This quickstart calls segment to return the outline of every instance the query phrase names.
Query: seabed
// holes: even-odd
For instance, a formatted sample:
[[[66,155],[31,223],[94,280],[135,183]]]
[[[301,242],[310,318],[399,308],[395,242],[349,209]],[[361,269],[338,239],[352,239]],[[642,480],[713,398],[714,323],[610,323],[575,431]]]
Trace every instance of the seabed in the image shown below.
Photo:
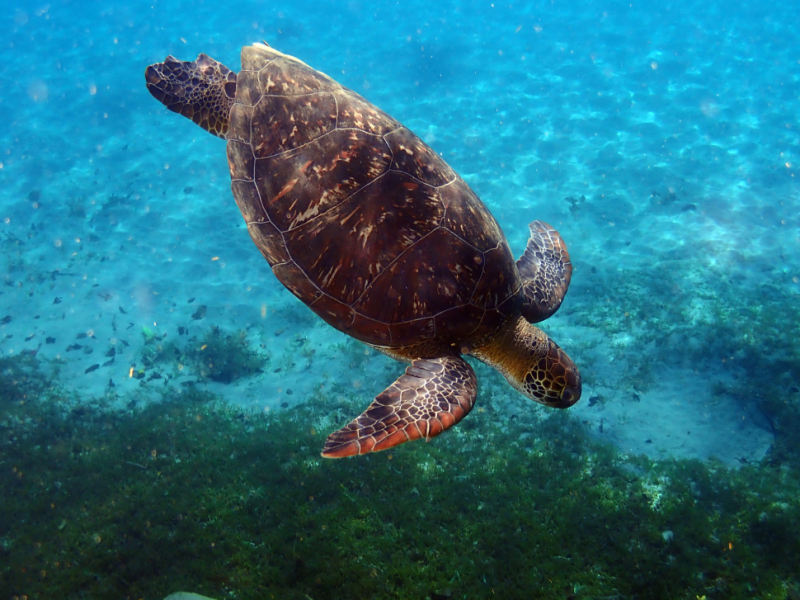
[[[118,411],[98,411],[63,395],[46,364],[29,355],[2,359],[2,444],[0,544],[0,588],[17,598],[161,598],[182,588],[215,598],[522,598],[797,598],[800,515],[796,441],[787,442],[783,459],[727,468],[718,462],[687,459],[653,461],[642,456],[627,456],[587,432],[587,426],[566,412],[500,411],[487,401],[459,425],[438,438],[355,459],[329,461],[318,456],[325,435],[364,405],[361,393],[322,394],[288,410],[248,412],[191,387],[165,393],[160,402]],[[482,371],[490,386],[503,383]]]

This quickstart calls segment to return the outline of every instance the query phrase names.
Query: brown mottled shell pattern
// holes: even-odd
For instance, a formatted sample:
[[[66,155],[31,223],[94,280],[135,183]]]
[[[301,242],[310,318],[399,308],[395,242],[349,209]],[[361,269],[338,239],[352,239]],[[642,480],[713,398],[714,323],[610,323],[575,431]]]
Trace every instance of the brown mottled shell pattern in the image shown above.
[[[460,356],[467,353],[500,371],[519,392],[550,407],[568,408],[581,398],[581,379],[577,367],[550,337],[531,324],[551,316],[559,307],[570,282],[573,265],[559,232],[544,222],[532,221],[527,249],[515,263],[501,230],[484,205],[442,159],[409,130],[353,92],[297,60],[260,43],[242,50],[242,73],[236,74],[202,53],[193,63],[170,57],[145,69],[147,90],[166,107],[189,118],[212,134],[227,139],[232,189],[252,237],[282,283],[329,324],[395,358],[412,362],[403,375],[376,397],[361,415],[328,436],[322,455],[333,458],[384,450],[414,439],[434,437],[466,417],[477,399],[477,382],[473,368]]]
[[[421,344],[434,356],[446,346],[490,335],[519,307],[521,282],[505,237],[489,211],[461,178],[418,137],[357,94],[293,58],[263,46],[245,48],[229,125],[227,149],[233,192],[252,237],[282,283],[329,324],[364,342],[393,349]]]

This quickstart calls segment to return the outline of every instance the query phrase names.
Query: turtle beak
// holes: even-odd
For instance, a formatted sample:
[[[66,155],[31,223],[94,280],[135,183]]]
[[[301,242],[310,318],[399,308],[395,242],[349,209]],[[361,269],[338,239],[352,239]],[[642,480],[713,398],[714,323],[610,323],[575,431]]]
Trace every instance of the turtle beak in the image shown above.
[[[567,384],[561,392],[560,401],[556,402],[552,406],[556,408],[568,408],[575,404],[580,399],[582,392],[581,378],[578,369],[572,363],[572,368],[566,373]],[[565,354],[565,358],[571,362]]]

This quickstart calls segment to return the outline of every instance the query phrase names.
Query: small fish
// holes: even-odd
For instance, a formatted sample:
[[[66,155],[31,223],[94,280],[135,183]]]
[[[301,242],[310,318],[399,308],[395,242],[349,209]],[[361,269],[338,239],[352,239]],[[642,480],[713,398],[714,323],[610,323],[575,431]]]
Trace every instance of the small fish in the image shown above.
[[[85,374],[87,374],[96,370],[100,368],[100,366],[99,364],[95,364],[89,367],[85,370]]]
[[[128,345],[130,344],[126,341],[121,339],[119,341],[126,347],[130,346]]]
[[[0,320],[0,324],[6,324],[12,321],[12,317],[9,315]]]
[[[113,381],[113,379],[109,379],[108,387],[112,388],[116,386],[115,385]]]
[[[25,341],[30,341],[35,335],[35,333],[34,333],[25,338]]]
[[[46,344],[52,344],[56,342],[56,338],[48,336],[47,338],[46,336]]]
[[[107,367],[113,365],[114,363],[114,359],[113,357],[109,360],[102,364],[103,367]]]
[[[87,333],[82,332],[82,333],[77,334],[76,339],[83,339],[88,337]]]
[[[62,300],[60,297],[56,297],[53,302],[54,305],[59,304],[63,301]]]
[[[134,327],[134,323],[131,322],[126,329],[126,330],[131,328]]]
[[[71,344],[73,345],[69,345],[66,349],[66,352],[69,352],[75,350],[79,350],[83,348],[84,347],[78,344]]]
[[[195,297],[193,297],[187,301],[189,302],[187,303],[193,303],[195,299]]]
[[[183,326],[179,326],[178,329],[179,335],[186,335],[188,332],[188,328],[187,328]]]
[[[112,346],[105,354],[106,357],[114,357],[116,353],[116,351],[115,347]]]
[[[114,297],[112,296],[114,295],[107,293],[101,293],[97,295],[102,298],[105,301],[107,301]]]
[[[117,308],[119,308],[119,312],[122,314],[128,314],[121,306]]]
[[[207,312],[207,306],[205,305],[201,305],[192,315],[192,319],[197,320],[203,319]]]

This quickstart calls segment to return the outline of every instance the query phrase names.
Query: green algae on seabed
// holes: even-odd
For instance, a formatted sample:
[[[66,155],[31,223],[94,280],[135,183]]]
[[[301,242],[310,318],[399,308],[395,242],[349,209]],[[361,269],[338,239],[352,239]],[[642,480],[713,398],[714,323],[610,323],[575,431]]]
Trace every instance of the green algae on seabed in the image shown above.
[[[687,273],[679,267],[679,261],[667,261],[660,265],[656,277],[644,269],[606,270],[595,276],[593,267],[580,285],[615,291],[613,298],[626,298],[624,303],[613,301],[611,296],[596,298],[594,294],[572,296],[572,304],[566,311],[575,326],[582,326],[600,333],[613,349],[615,337],[621,334],[630,339],[627,350],[614,358],[626,371],[620,380],[607,384],[616,388],[646,390],[657,378],[652,365],[672,365],[698,372],[712,379],[714,395],[727,394],[740,400],[742,405],[755,407],[769,423],[775,438],[769,460],[775,464],[800,466],[800,381],[800,343],[795,324],[800,322],[800,303],[796,292],[787,285],[788,276],[783,272],[771,283],[763,286],[754,294],[743,293],[740,285],[733,284],[723,266],[705,268],[689,274],[690,285],[686,284]],[[593,355],[576,344],[571,347],[571,355],[584,372],[603,377],[601,368],[593,368]]]
[[[182,374],[196,377],[199,382],[213,381],[228,384],[240,378],[249,376],[262,372],[270,357],[266,350],[252,348],[247,339],[247,332],[243,330],[232,333],[225,333],[218,325],[212,325],[199,336],[193,335],[183,338],[183,332],[189,328],[179,328],[179,336],[155,336],[149,328],[143,327],[145,343],[141,350],[139,358],[141,366],[136,373],[137,378],[149,381],[153,379],[168,380]]]
[[[29,359],[2,359],[3,416],[0,425],[0,588],[7,597],[160,599],[178,589],[189,589],[210,597],[257,598],[479,598],[776,598],[797,597],[800,543],[793,533],[800,530],[800,482],[796,470],[772,465],[750,466],[734,471],[696,461],[651,462],[627,458],[588,440],[579,424],[565,412],[541,421],[528,412],[506,420],[489,405],[431,443],[416,442],[389,452],[349,460],[325,461],[318,456],[325,434],[358,410],[364,399],[319,396],[291,412],[250,414],[213,402],[200,405],[176,395],[140,411],[115,414],[66,409],[64,400]],[[23,396],[13,390],[25,384]]]

